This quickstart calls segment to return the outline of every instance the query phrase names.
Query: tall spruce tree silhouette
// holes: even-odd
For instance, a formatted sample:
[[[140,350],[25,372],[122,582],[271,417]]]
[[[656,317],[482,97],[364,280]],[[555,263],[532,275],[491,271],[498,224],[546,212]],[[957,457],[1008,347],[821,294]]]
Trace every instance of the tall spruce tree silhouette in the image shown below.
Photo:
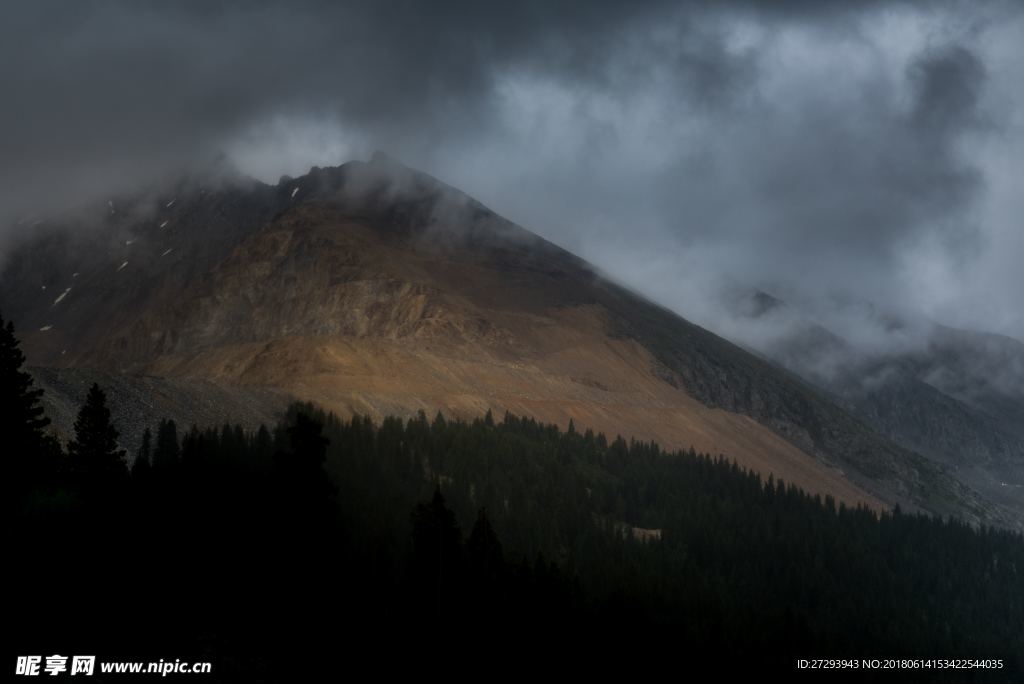
[[[473,572],[481,578],[491,579],[503,568],[504,562],[502,545],[487,516],[485,509],[481,508],[478,512],[477,518],[466,544],[467,559]]]
[[[144,431],[141,444],[137,452],[131,468],[131,475],[140,482],[149,477],[151,470],[151,446],[152,438],[150,429],[147,427]]]
[[[298,509],[311,508],[319,508],[335,491],[324,468],[329,440],[322,435],[323,425],[304,413],[298,413],[295,417],[295,423],[287,429],[291,449],[290,453],[280,452],[275,455],[275,470],[288,504]]]
[[[153,468],[162,469],[173,468],[178,465],[181,451],[177,433],[177,427],[174,420],[162,420],[158,426],[156,444],[153,456]]]
[[[22,370],[25,360],[11,322],[5,322],[0,315],[0,434],[5,443],[5,450],[9,459],[6,467],[11,476],[7,485],[17,491],[22,490],[37,478],[42,468],[41,459],[47,451],[52,451],[55,445],[48,443],[48,439],[43,430],[50,422],[44,414],[40,401],[44,390],[33,388],[33,380],[30,374]]]
[[[468,604],[472,612],[478,619],[487,620],[490,614],[496,614],[502,610],[499,605],[502,582],[506,580],[505,573],[506,569],[502,545],[487,516],[485,509],[481,508],[478,512],[477,519],[465,544],[466,567],[467,571],[466,587],[471,599]]]
[[[119,434],[112,424],[105,393],[94,383],[90,389],[85,402],[79,413],[75,423],[75,438],[68,446],[69,457],[73,471],[82,485],[104,489],[115,486],[124,481],[128,473],[125,461],[125,451],[118,448],[117,439]]]
[[[462,567],[462,535],[454,514],[447,505],[438,485],[430,503],[417,504],[412,514],[413,536],[413,570],[423,598],[433,595],[430,607],[438,620],[451,619],[452,609],[458,609],[452,603],[458,601],[457,594]]]

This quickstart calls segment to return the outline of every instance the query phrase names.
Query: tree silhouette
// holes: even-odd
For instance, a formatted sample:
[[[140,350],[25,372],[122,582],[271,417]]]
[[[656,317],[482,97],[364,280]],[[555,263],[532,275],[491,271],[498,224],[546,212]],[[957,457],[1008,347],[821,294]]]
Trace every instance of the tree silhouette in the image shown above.
[[[0,432],[5,442],[4,450],[12,460],[7,465],[13,475],[10,482],[22,487],[37,477],[42,465],[40,461],[44,453],[51,449],[43,430],[50,422],[39,403],[44,390],[33,388],[33,380],[30,374],[22,370],[25,360],[11,322],[5,323],[0,315]]]
[[[287,429],[291,448],[290,453],[278,452],[275,457],[276,470],[280,478],[279,484],[284,489],[290,505],[303,507],[319,505],[333,493],[334,489],[324,469],[327,447],[330,441],[322,435],[323,424],[303,413],[298,413],[295,417],[295,423]]]
[[[105,393],[94,383],[90,389],[85,403],[79,413],[75,423],[75,438],[68,446],[68,451],[73,470],[84,485],[104,487],[116,484],[124,479],[127,474],[125,459],[125,451],[118,448],[117,439],[119,434],[112,424]]]
[[[483,578],[491,577],[500,570],[504,563],[502,546],[497,535],[493,529],[487,516],[485,509],[481,508],[466,544],[467,558],[474,572]]]
[[[137,479],[142,480],[148,477],[151,471],[151,430],[147,427],[144,431],[141,444],[136,454],[131,470],[132,477]]]
[[[177,428],[174,420],[162,420],[158,426],[156,445],[153,457],[153,467],[159,469],[173,468],[178,465],[181,451],[177,433]]]
[[[446,600],[457,590],[461,564],[462,536],[454,514],[447,506],[438,486],[430,503],[416,505],[412,515],[413,537],[414,573],[422,589],[424,598],[434,593],[433,608],[437,617],[441,618],[446,612]]]
[[[491,525],[485,509],[481,508],[466,543],[467,586],[471,599],[470,608],[482,619],[486,619],[491,615],[502,612],[499,606],[502,582],[506,580],[505,563],[501,542]]]

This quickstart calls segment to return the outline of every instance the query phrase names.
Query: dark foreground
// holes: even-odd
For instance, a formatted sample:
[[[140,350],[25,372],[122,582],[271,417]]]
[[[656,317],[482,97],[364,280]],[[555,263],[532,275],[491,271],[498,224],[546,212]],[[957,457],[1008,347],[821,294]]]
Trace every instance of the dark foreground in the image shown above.
[[[1019,681],[1024,650],[1024,542],[1019,535],[918,516],[845,508],[698,453],[663,453],[654,444],[625,442],[509,416],[466,423],[434,418],[343,421],[297,405],[279,426],[250,435],[235,427],[179,433],[174,423],[162,423],[128,468],[97,387],[79,417],[76,439],[64,449],[44,436],[31,388],[21,380],[15,344],[3,344],[10,477],[6,479],[8,665],[12,669],[17,655],[90,654],[107,661],[209,661],[212,673],[171,676],[202,681],[319,681],[398,673],[484,680],[510,673],[529,675],[659,671],[819,676],[796,666],[803,659],[1002,659],[1002,669],[936,669],[940,663],[898,673],[900,681]],[[882,676],[859,668],[858,679]]]

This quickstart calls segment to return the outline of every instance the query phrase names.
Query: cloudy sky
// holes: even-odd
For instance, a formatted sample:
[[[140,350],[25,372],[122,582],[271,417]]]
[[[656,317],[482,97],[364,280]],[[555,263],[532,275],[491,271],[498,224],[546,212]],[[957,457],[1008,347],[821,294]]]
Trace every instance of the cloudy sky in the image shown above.
[[[24,2],[4,2],[0,38],[0,217],[47,211],[125,188],[224,152],[244,171],[267,181],[383,151],[465,190],[507,217],[573,250],[650,296],[726,333],[742,334],[719,317],[721,287],[756,286],[799,304],[821,317],[876,307],[1024,337],[1024,225],[1024,10],[1016,2],[621,2],[532,0],[496,3],[467,1],[287,2]],[[858,331],[861,321],[845,315],[833,325]]]

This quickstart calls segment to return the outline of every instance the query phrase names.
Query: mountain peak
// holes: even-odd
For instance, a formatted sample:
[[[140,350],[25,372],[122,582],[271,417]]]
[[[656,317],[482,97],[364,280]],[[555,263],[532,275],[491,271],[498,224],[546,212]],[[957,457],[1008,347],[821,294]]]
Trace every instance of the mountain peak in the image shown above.
[[[494,213],[463,192],[378,152],[369,159],[319,169],[272,186],[228,187],[167,194],[148,213],[135,217],[120,207],[85,240],[28,244],[0,281],[0,304],[18,320],[35,364],[181,382],[211,381],[243,393],[263,387],[346,414],[412,414],[421,409],[460,416],[509,411],[564,425],[571,420],[607,432],[724,454],[745,466],[854,505],[931,505],[933,512],[999,516],[1002,509],[984,507],[923,457],[896,447],[789,374],[599,276],[588,263]],[[756,305],[778,307],[774,298],[753,296]]]

